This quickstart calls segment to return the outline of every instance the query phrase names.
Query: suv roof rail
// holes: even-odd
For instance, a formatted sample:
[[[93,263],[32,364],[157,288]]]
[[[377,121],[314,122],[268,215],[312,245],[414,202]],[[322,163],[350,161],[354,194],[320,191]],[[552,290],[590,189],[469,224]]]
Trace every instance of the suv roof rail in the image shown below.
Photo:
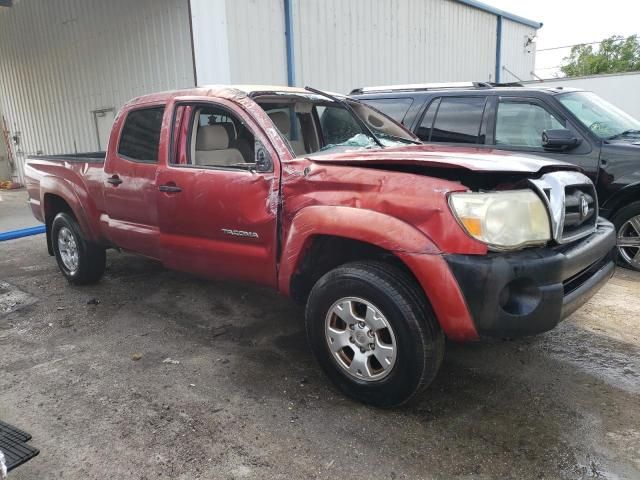
[[[473,82],[456,82],[434,83],[414,84],[362,87],[354,89],[350,92],[350,95],[356,94],[401,91],[414,91],[438,89],[459,88],[492,88],[492,84],[488,82],[481,82],[475,81]]]
[[[506,82],[502,83],[492,83],[490,84],[494,87],[524,87],[524,85],[522,83],[518,82]]]

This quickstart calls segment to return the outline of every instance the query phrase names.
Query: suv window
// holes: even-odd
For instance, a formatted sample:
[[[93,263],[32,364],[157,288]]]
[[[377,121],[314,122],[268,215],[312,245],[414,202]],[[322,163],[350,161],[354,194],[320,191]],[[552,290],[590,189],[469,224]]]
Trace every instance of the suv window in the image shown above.
[[[426,125],[424,121],[428,122],[434,102],[425,114],[421,127],[423,132],[430,131],[430,138],[421,138],[425,141],[475,144],[479,142],[480,130],[486,102],[486,97],[442,97],[435,113],[435,120],[432,126]]]
[[[501,100],[498,106],[496,118],[495,141],[497,145],[507,145],[517,147],[534,147],[542,148],[542,131],[549,129],[564,129],[564,121],[559,120],[539,104],[531,102]]]
[[[160,133],[164,111],[164,107],[156,107],[130,111],[127,117],[122,131],[118,149],[118,154],[122,156],[135,161],[154,162],[158,162],[158,156]]]
[[[395,120],[397,123],[402,123],[407,113],[413,102],[413,98],[407,98],[395,98],[373,99],[369,99],[361,100],[364,102]]]

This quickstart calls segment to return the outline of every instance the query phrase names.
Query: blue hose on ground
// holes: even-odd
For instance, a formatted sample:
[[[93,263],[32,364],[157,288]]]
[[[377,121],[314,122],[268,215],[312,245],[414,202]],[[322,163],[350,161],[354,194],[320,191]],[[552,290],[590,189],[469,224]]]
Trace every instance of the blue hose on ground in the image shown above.
[[[45,225],[38,225],[40,226],[26,228],[4,232],[0,232],[0,241],[11,240],[33,235],[45,233],[46,229]]]

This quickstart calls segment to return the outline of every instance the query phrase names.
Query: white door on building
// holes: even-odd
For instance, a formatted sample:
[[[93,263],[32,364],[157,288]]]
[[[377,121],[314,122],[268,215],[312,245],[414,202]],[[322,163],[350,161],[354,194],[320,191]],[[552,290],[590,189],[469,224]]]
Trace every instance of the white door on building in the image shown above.
[[[93,112],[96,129],[98,151],[106,151],[112,126],[115,118],[115,109],[107,109],[97,110]]]

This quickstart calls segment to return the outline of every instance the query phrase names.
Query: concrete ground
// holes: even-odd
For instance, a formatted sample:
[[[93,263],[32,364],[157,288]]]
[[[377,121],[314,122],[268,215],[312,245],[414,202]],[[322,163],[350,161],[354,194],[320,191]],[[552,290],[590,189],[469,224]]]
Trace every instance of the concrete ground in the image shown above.
[[[583,308],[550,333],[517,341],[495,341],[466,345],[449,344],[443,367],[434,384],[409,407],[381,411],[349,400],[332,387],[313,360],[304,337],[301,309],[269,290],[240,284],[208,282],[185,274],[171,272],[146,259],[109,251],[107,274],[97,286],[71,287],[58,271],[54,259],[47,255],[43,235],[0,243],[0,419],[34,434],[31,443],[42,451],[39,456],[12,472],[8,479],[146,479],[453,478],[640,478],[640,275],[621,269],[607,286]]]
[[[25,189],[20,189],[16,190],[0,190],[0,233],[8,231],[41,225],[41,223],[34,218],[27,203],[27,194]]]

